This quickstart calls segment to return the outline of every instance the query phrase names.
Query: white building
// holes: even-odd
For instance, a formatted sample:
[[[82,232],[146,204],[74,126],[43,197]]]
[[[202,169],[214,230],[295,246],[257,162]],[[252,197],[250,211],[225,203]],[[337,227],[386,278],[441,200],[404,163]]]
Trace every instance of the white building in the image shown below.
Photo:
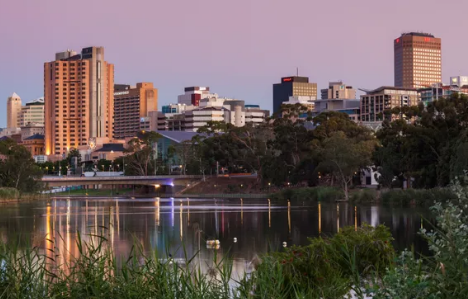
[[[178,104],[181,104],[198,106],[201,99],[205,98],[210,97],[211,93],[210,95],[209,87],[205,87],[196,86],[192,87],[187,87],[183,90],[186,92],[182,95],[178,95]]]
[[[265,122],[265,119],[270,116],[270,111],[268,110],[262,110],[259,105],[245,105],[245,123],[249,123],[258,124]]]
[[[33,124],[40,125],[44,126],[44,117],[45,119],[44,110],[44,97],[37,99],[25,104],[25,106],[22,106],[19,118],[20,127],[27,126],[29,124]]]
[[[451,86],[455,86],[459,87],[468,86],[468,76],[457,76],[453,77],[450,77],[450,84]]]
[[[198,131],[198,129],[208,124],[209,121],[225,121],[225,112],[226,108],[222,107],[213,107],[208,106],[206,107],[200,107],[190,111],[185,112],[184,127],[185,131],[196,132]]]

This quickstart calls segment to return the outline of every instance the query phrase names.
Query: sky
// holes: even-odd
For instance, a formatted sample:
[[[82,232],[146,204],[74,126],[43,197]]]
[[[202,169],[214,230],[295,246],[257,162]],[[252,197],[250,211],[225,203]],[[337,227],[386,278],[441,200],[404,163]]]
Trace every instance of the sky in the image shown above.
[[[159,106],[177,102],[177,95],[182,94],[186,86],[209,86],[211,91],[223,96],[245,100],[246,104],[258,104],[267,109],[272,109],[272,84],[279,83],[281,77],[294,75],[299,67],[299,75],[307,76],[321,88],[327,88],[329,81],[343,80],[345,84],[358,88],[372,89],[384,85],[393,85],[393,40],[403,32],[416,31],[429,32],[442,39],[442,73],[444,82],[449,82],[449,76],[468,75],[468,40],[464,33],[468,27],[468,0],[451,0],[446,3],[434,0],[250,0],[83,0],[79,1],[61,0],[0,0],[0,127],[6,127],[6,104],[8,96],[16,91],[25,103],[43,95],[43,63],[54,60],[55,53],[69,49],[77,51],[89,46],[105,46],[105,59],[115,65],[115,83],[133,85],[138,82],[153,82],[159,90]]]

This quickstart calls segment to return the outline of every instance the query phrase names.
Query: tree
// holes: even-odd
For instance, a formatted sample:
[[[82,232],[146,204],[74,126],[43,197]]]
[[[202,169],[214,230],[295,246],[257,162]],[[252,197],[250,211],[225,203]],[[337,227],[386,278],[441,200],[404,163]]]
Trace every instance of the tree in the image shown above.
[[[127,154],[125,160],[127,166],[126,171],[131,175],[146,176],[152,173],[156,173],[157,169],[156,160],[156,154],[157,142],[162,136],[155,132],[143,132],[143,131],[138,134],[138,137],[131,139],[128,143],[128,147],[125,152]]]
[[[369,167],[371,164],[372,153],[376,145],[375,140],[360,140],[357,138],[348,138],[343,131],[338,131],[322,141],[316,149],[319,157],[321,161],[318,166],[318,170],[323,172],[332,174],[340,183],[345,195],[345,200],[349,200],[349,190],[353,177],[360,173],[361,169]]]
[[[33,192],[41,189],[42,185],[40,179],[42,178],[43,172],[40,167],[36,164],[29,151],[24,146],[16,144],[13,140],[9,139],[0,141],[0,187],[8,187],[15,188],[21,192]]]
[[[460,175],[460,168],[456,166],[457,161],[462,161],[463,145],[464,132],[468,129],[468,98],[464,95],[454,94],[447,98],[443,98],[428,104],[426,108],[421,105],[414,107],[405,107],[384,112],[390,115],[397,115],[399,119],[392,121],[384,121],[382,130],[377,132],[377,136],[383,146],[377,149],[374,159],[376,166],[380,167],[383,172],[404,178],[410,182],[414,180],[414,187],[426,188],[441,187],[447,186],[454,177]]]

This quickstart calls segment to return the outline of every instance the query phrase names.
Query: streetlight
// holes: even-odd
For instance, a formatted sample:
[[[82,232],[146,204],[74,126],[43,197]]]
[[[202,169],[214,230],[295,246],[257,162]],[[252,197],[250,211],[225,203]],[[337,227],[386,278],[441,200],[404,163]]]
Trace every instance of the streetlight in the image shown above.
[[[155,186],[155,190],[157,190],[158,191],[157,195],[158,193],[158,197],[159,195],[159,190],[158,189],[160,188],[160,184],[156,184]]]
[[[46,166],[46,173],[48,176],[48,166]]]
[[[119,170],[119,164],[115,165],[117,166],[117,173]]]

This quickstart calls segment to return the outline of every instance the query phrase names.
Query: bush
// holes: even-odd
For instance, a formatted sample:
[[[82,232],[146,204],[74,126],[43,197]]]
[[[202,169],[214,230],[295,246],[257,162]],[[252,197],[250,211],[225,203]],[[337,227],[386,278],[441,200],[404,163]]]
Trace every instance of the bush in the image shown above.
[[[351,194],[350,200],[351,202],[356,204],[371,203],[376,202],[377,198],[377,191],[374,189],[361,189]]]
[[[392,238],[388,228],[381,226],[374,228],[366,224],[355,231],[354,227],[345,228],[339,233],[328,239],[317,238],[310,240],[310,244],[306,246],[294,246],[285,250],[285,252],[278,252],[267,255],[263,260],[254,274],[254,278],[257,282],[255,292],[259,298],[271,298],[272,293],[274,298],[342,298],[350,289],[361,285],[357,277],[370,274],[372,271],[387,268],[394,259],[394,251],[391,244]],[[275,283],[270,283],[273,278]]]
[[[418,206],[424,206],[428,207],[433,205],[436,201],[439,202],[449,202],[456,199],[456,194],[449,188],[438,188],[436,189],[422,189],[390,190],[382,194],[382,202],[386,204],[390,204],[405,205],[414,204]]]
[[[289,200],[292,202],[316,202],[320,201],[327,202],[331,202],[345,198],[342,190],[337,188],[329,187],[314,187],[310,188],[288,189],[284,190],[271,196],[272,199],[277,200]]]

